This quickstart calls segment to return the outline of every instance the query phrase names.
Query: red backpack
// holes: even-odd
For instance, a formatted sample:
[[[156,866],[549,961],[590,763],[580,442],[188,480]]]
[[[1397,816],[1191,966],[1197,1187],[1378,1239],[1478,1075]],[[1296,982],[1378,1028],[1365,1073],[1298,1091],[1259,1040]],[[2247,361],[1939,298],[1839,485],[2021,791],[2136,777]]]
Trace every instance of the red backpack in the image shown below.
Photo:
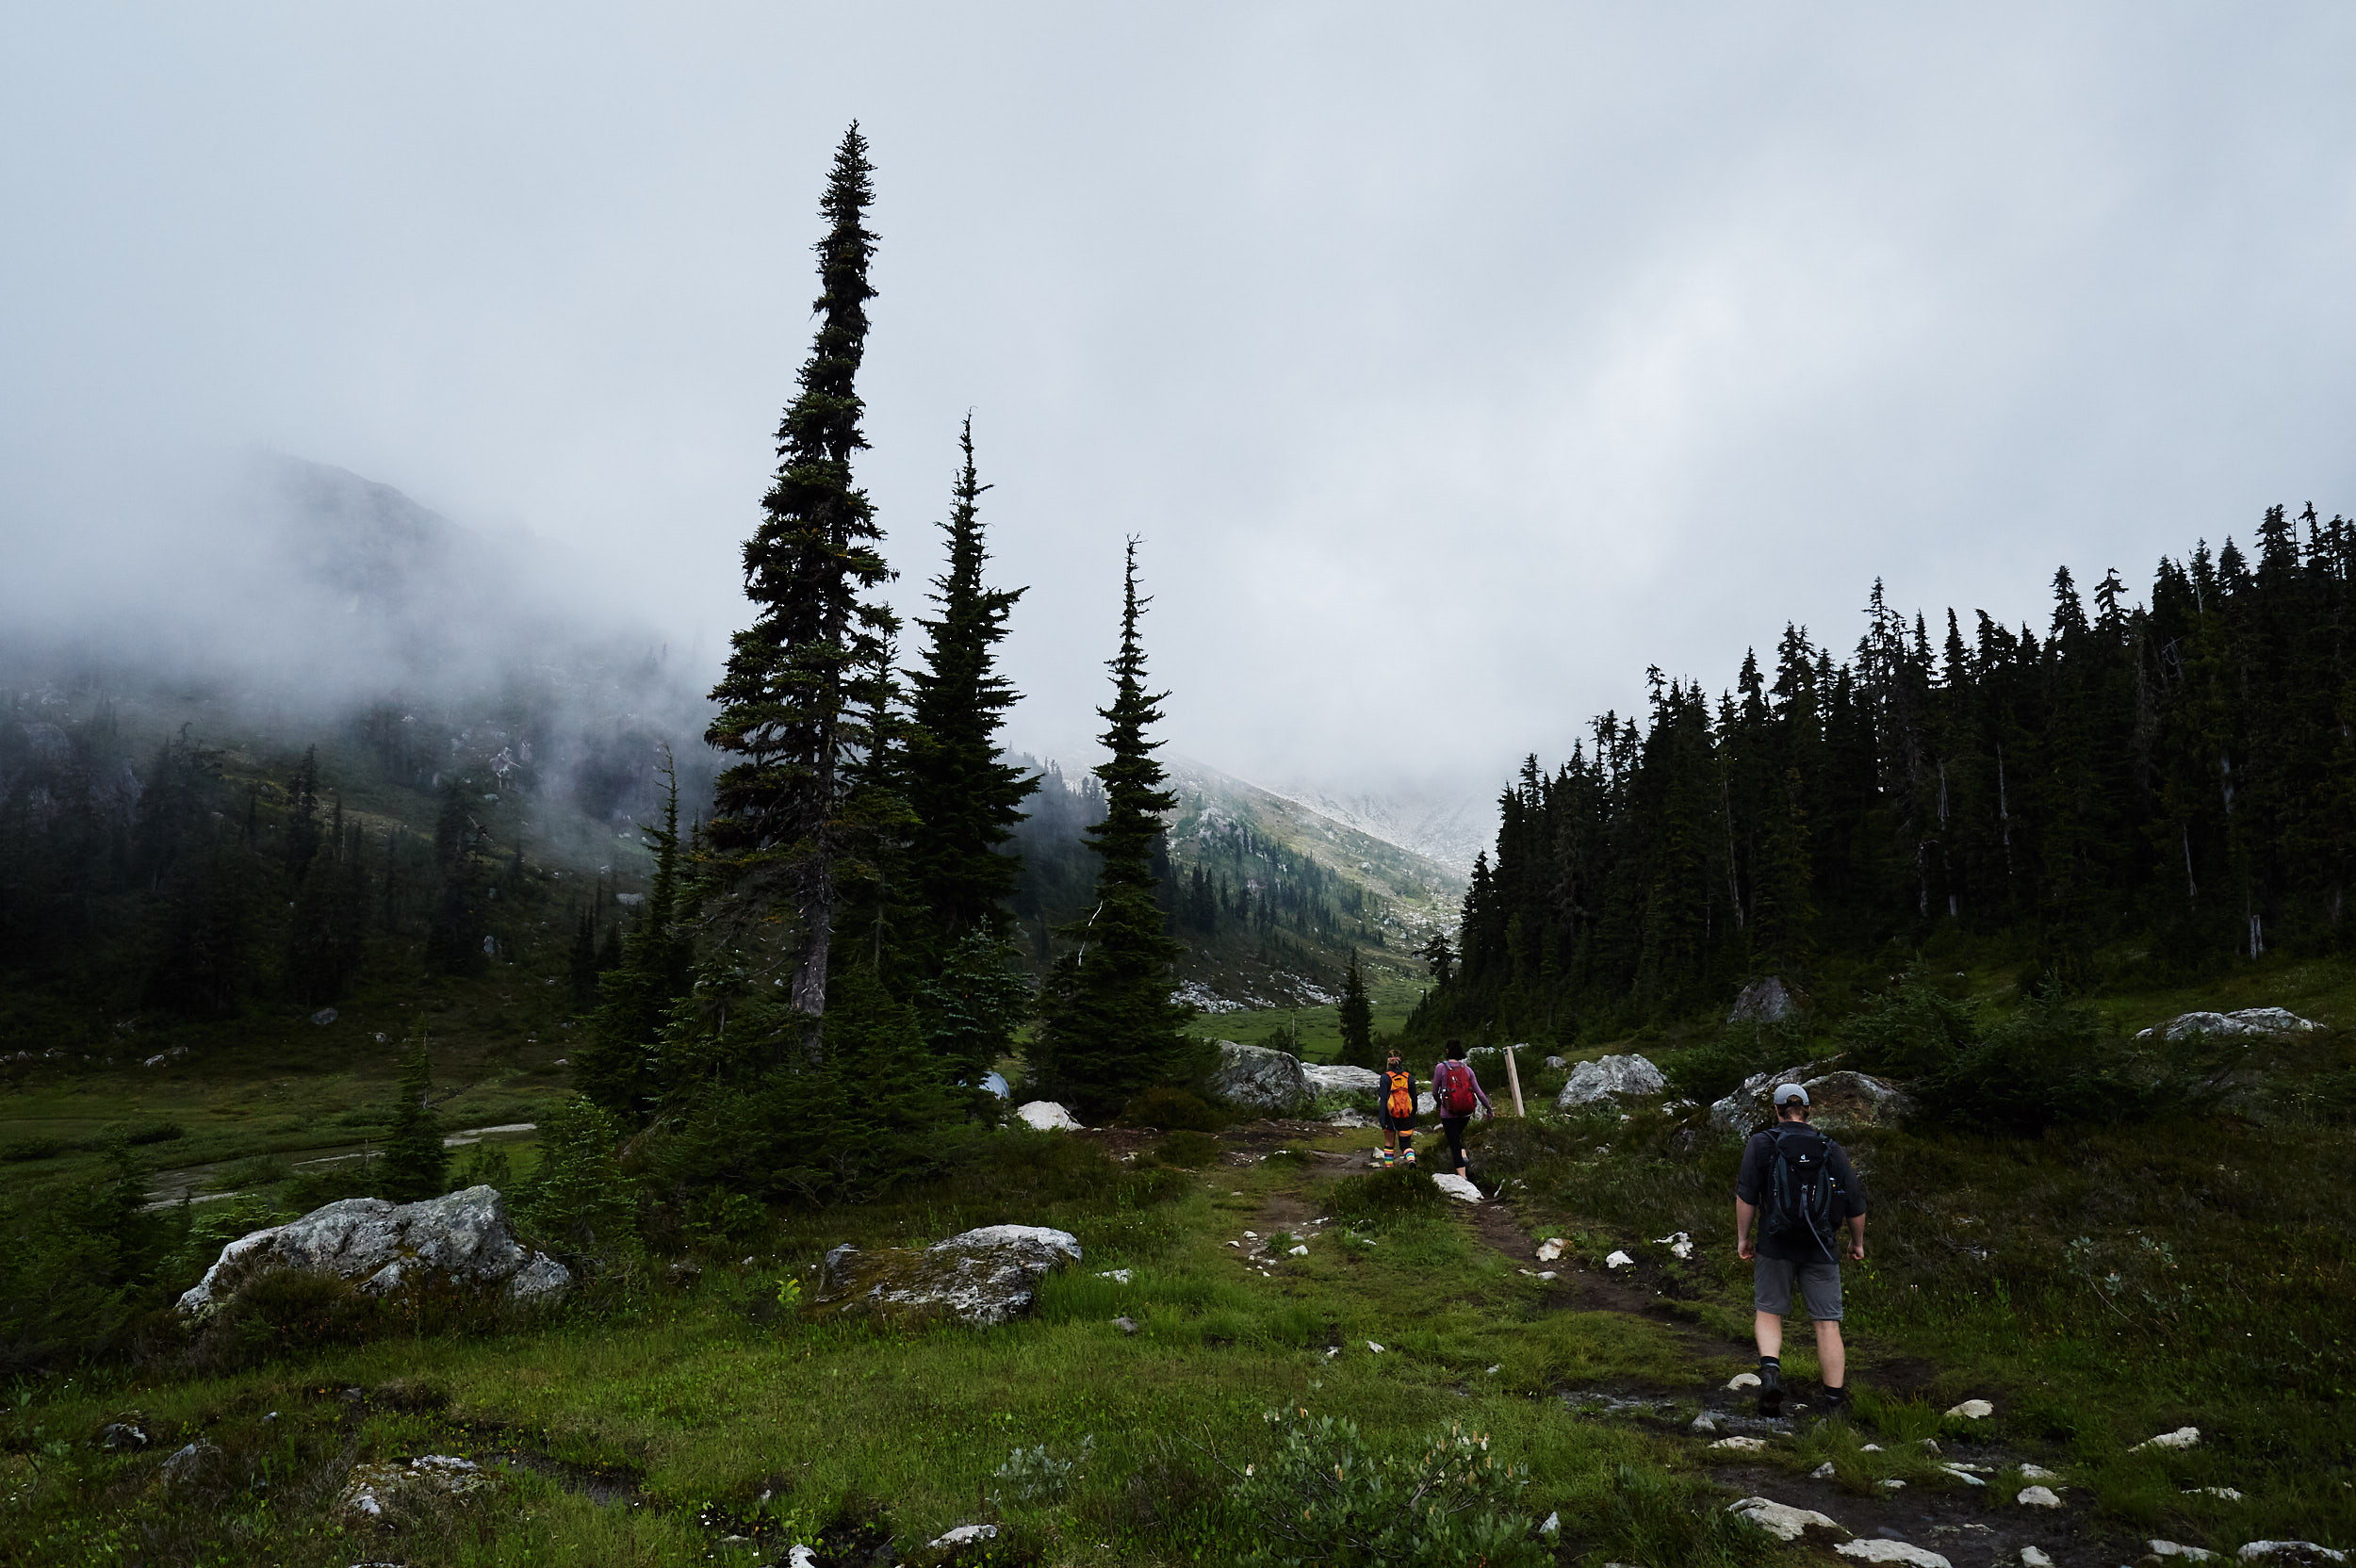
[[[1436,1086],[1438,1102],[1444,1114],[1452,1117],[1467,1117],[1479,1107],[1472,1071],[1463,1061],[1449,1060],[1439,1064]]]

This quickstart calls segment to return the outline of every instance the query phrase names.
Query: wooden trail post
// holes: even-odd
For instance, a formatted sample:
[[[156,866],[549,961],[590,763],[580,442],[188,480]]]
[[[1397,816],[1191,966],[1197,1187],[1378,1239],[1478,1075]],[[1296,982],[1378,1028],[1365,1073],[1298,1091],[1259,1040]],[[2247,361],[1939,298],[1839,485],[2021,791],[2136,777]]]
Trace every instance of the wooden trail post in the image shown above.
[[[1504,1051],[1508,1077],[1513,1102],[1515,1117],[1526,1117],[1515,1058],[1516,1046],[1509,1042]]]

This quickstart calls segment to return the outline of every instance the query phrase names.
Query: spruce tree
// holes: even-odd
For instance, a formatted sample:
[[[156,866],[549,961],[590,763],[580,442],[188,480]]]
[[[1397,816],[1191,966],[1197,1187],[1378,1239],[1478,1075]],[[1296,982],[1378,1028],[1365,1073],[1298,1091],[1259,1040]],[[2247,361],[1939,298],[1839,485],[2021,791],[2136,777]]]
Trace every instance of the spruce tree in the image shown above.
[[[707,829],[710,910],[744,932],[759,929],[781,907],[796,922],[787,958],[789,1001],[812,1021],[825,1011],[845,789],[840,767],[855,671],[876,661],[883,611],[865,597],[892,575],[875,547],[881,536],[869,498],[852,481],[851,457],[865,447],[856,382],[868,329],[869,269],[875,238],[862,221],[873,193],[866,141],[854,122],[838,148],[821,212],[829,228],[818,245],[821,325],[777,436],[779,466],[763,504],[765,515],[744,548],[744,591],[757,609],[751,625],[735,634],[728,670],[711,695],[722,710],[706,733],[709,743],[738,759],[715,781],[714,814]],[[816,1031],[804,1031],[805,1047],[816,1048]]]
[[[441,1196],[449,1160],[439,1121],[433,1108],[431,1066],[427,1038],[420,1025],[404,1054],[380,1184],[385,1197],[399,1203]]]
[[[1350,951],[1337,1014],[1341,1038],[1339,1060],[1346,1064],[1376,1070],[1383,1064],[1377,1055],[1372,1030],[1372,1007],[1364,984],[1356,950]]]
[[[1098,710],[1108,726],[1099,738],[1112,755],[1093,772],[1104,786],[1106,815],[1087,830],[1100,859],[1092,913],[1058,933],[1076,945],[1056,966],[1042,1004],[1042,1021],[1033,1052],[1033,1072],[1051,1091],[1072,1099],[1090,1117],[1117,1109],[1147,1086],[1184,1080],[1205,1066],[1203,1052],[1182,1032],[1192,1009],[1173,1001],[1174,965],[1185,950],[1167,937],[1152,868],[1164,813],[1175,806],[1176,796],[1161,787],[1166,774],[1152,753],[1162,743],[1148,738],[1148,727],[1159,720],[1163,695],[1149,694],[1137,620],[1149,600],[1137,596],[1135,539],[1127,547],[1120,652],[1108,664],[1116,686],[1112,705]]]
[[[574,1079],[580,1090],[625,1127],[640,1126],[649,1117],[662,1090],[658,1041],[675,1003],[689,989],[694,954],[691,940],[679,927],[680,835],[678,830],[678,784],[675,766],[666,752],[663,767],[667,791],[661,827],[644,830],[656,865],[640,919],[622,941],[619,962],[597,981],[598,1004],[573,1055]]]
[[[929,596],[939,613],[918,621],[928,634],[924,669],[910,672],[916,740],[909,758],[908,802],[920,820],[910,856],[939,946],[953,944],[976,924],[1003,936],[1009,919],[1001,902],[1010,896],[1020,874],[1021,858],[1001,851],[1023,815],[1023,801],[1039,787],[1028,771],[1003,760],[997,735],[1019,694],[996,670],[995,645],[1006,634],[1007,618],[1024,589],[991,589],[982,580],[988,557],[977,502],[988,487],[977,482],[970,414],[960,433],[961,463],[947,523],[948,563]]]
[[[287,787],[290,808],[286,850],[288,871],[297,881],[304,879],[321,845],[319,819],[319,770],[315,746],[307,747]]]
[[[579,915],[569,958],[569,971],[574,1000],[577,1006],[585,1007],[595,1002],[598,976],[597,939],[594,916],[584,909]]]

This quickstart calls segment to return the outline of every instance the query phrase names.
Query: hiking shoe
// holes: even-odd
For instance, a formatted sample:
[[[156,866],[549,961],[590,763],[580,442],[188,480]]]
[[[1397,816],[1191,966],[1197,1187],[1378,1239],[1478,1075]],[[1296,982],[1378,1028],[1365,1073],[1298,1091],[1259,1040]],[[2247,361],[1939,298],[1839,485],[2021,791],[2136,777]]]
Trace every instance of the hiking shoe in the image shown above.
[[[1825,1419],[1845,1418],[1851,1414],[1853,1408],[1849,1390],[1845,1385],[1838,1388],[1824,1388],[1824,1414]]]
[[[1779,1369],[1773,1367],[1762,1367],[1759,1375],[1761,1380],[1758,1397],[1757,1409],[1759,1416],[1772,1418],[1781,1415],[1784,1393],[1780,1380]]]

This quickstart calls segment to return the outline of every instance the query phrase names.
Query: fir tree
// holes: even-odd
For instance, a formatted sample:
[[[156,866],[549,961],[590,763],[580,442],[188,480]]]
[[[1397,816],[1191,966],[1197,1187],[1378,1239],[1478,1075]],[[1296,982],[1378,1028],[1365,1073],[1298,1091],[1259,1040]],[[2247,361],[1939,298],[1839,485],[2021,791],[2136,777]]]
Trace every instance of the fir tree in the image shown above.
[[[721,708],[706,740],[738,759],[716,779],[714,814],[707,829],[712,909],[741,931],[753,930],[781,906],[796,922],[788,963],[790,1002],[813,1021],[825,1012],[845,791],[840,766],[855,671],[877,660],[883,611],[864,597],[892,575],[875,547],[881,536],[869,498],[852,481],[852,455],[865,448],[856,380],[864,353],[874,237],[862,224],[872,193],[866,141],[854,122],[838,149],[821,211],[829,230],[816,247],[822,288],[815,343],[777,433],[778,469],[763,503],[765,515],[743,551],[745,593],[757,608],[752,625],[735,634],[728,670],[712,695]]]
[[[315,746],[307,747],[287,788],[290,808],[286,850],[288,871],[297,882],[305,877],[320,847],[320,831],[319,820],[319,768]]]
[[[1162,694],[1149,694],[1137,621],[1148,601],[1137,595],[1135,539],[1127,546],[1120,652],[1109,663],[1116,688],[1112,704],[1098,711],[1108,727],[1099,738],[1112,755],[1094,771],[1104,786],[1106,815],[1087,831],[1100,857],[1094,909],[1060,931],[1077,949],[1057,963],[1046,994],[1031,1068],[1041,1083],[1077,1102],[1091,1116],[1116,1109],[1147,1086],[1184,1080],[1201,1068],[1203,1053],[1182,1031],[1192,1010],[1171,999],[1174,965],[1185,950],[1166,936],[1152,867],[1164,812],[1175,806],[1147,731],[1161,716]]]
[[[596,924],[594,916],[584,908],[579,915],[569,958],[569,968],[573,997],[577,1007],[587,1007],[595,1002],[599,971]]]
[[[443,972],[461,975],[479,973],[485,966],[485,923],[474,861],[482,832],[472,817],[459,779],[453,775],[445,783],[434,846],[434,861],[437,882],[429,919],[425,954],[431,965]]]
[[[1350,956],[1337,1014],[1341,1038],[1339,1060],[1346,1064],[1373,1069],[1382,1067],[1372,1033],[1372,1006],[1365,988],[1357,954],[1353,948]]]
[[[675,766],[666,751],[663,765],[666,790],[662,826],[643,830],[656,864],[640,919],[622,941],[619,961],[597,981],[598,1003],[572,1056],[575,1082],[580,1090],[626,1128],[644,1124],[663,1091],[659,1039],[675,1003],[689,989],[694,955],[691,939],[679,927],[680,835],[678,830],[678,783]]]
[[[961,463],[946,524],[948,562],[929,596],[939,613],[918,621],[928,634],[924,669],[911,672],[916,742],[910,755],[908,801],[919,821],[910,856],[939,946],[956,943],[974,925],[1003,937],[1010,920],[1003,906],[1020,878],[1021,858],[1003,852],[1023,816],[1023,802],[1039,787],[1037,778],[1002,759],[997,735],[1018,693],[996,670],[995,646],[1023,589],[993,590],[983,582],[988,555],[977,502],[988,487],[977,481],[970,414],[960,433]]]
[[[380,1182],[384,1196],[399,1203],[441,1196],[449,1159],[439,1120],[433,1107],[431,1063],[427,1038],[420,1025],[403,1059]]]

